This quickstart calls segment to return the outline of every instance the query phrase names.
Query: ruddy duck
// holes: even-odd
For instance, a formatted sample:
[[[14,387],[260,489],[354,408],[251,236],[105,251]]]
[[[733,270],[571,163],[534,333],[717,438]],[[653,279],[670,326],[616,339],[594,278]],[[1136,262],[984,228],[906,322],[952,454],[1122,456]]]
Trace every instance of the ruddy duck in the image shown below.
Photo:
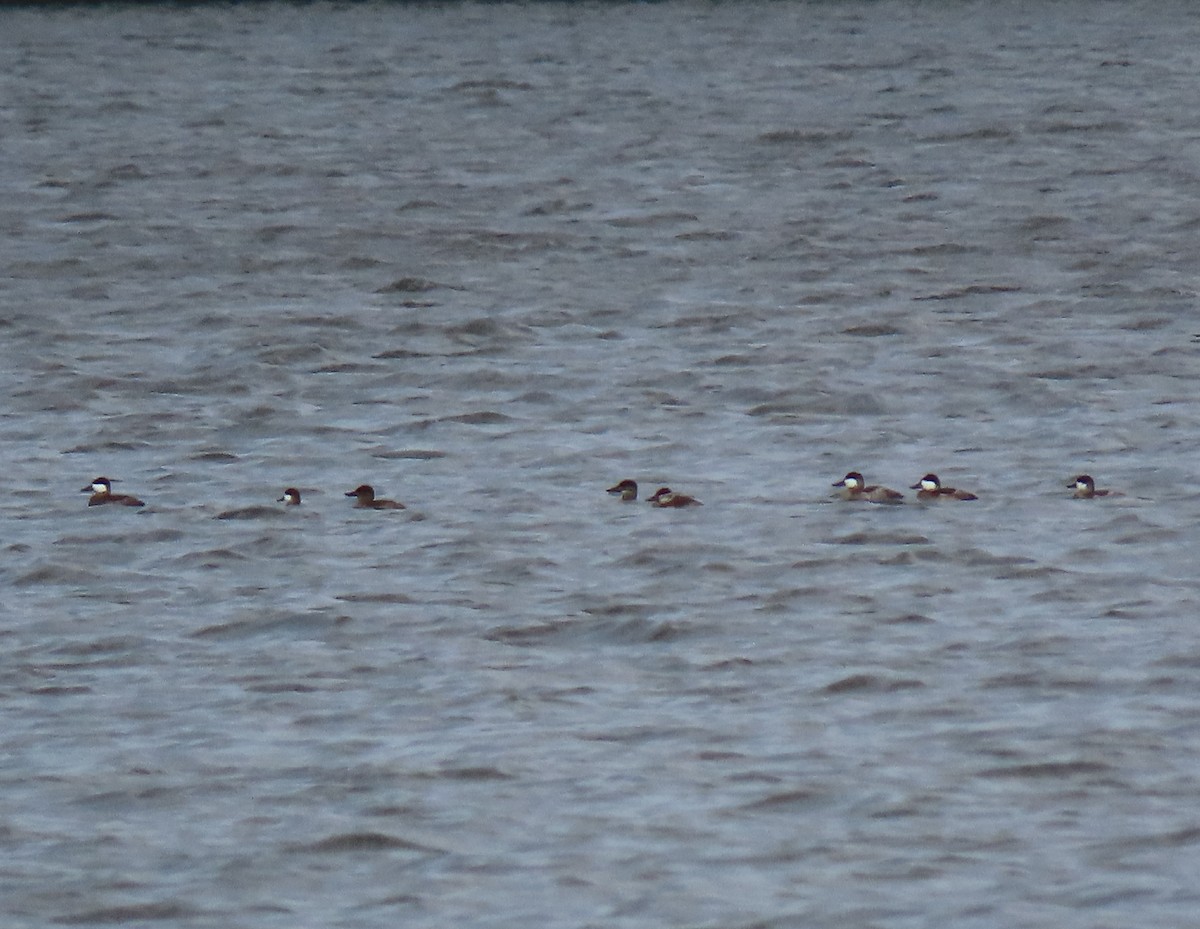
[[[917,499],[922,500],[952,499],[959,500],[978,500],[977,496],[970,492],[949,487],[943,487],[937,475],[929,472],[918,483],[911,485],[911,489],[918,490]]]
[[[1087,498],[1108,496],[1112,493],[1109,489],[1097,490],[1093,479],[1090,475],[1082,474],[1074,478],[1072,482],[1066,486],[1074,489],[1074,498]]]
[[[835,495],[842,499],[850,501],[864,500],[877,503],[897,504],[903,502],[903,493],[878,485],[866,485],[862,474],[853,470],[846,474],[844,478],[832,485],[842,489]]]
[[[111,493],[111,480],[105,477],[97,477],[87,486],[81,488],[81,492],[87,492],[91,493],[87,506],[94,506],[108,504],[115,504],[133,507],[140,507],[145,505],[143,501],[130,495]]]
[[[351,491],[344,496],[357,498],[355,508],[384,509],[406,509],[403,504],[393,500],[376,498],[374,488],[370,485],[364,484]]]
[[[696,505],[702,505],[701,501],[691,496],[671,491],[669,487],[660,487],[653,495],[649,497],[647,502],[655,506],[665,508],[670,507],[675,508]]]
[[[301,495],[299,490],[290,486],[283,492],[283,496],[279,497],[277,502],[282,502],[286,505],[293,506],[301,504]]]
[[[612,487],[608,488],[606,492],[613,495],[619,495],[622,501],[636,501],[638,493],[638,486],[636,482],[630,479],[624,479]]]

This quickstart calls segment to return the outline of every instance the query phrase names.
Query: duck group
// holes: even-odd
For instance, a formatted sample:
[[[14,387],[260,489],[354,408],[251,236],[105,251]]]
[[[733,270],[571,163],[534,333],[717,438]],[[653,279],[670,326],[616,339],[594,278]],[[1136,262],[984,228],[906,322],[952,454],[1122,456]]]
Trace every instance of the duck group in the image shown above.
[[[887,505],[904,503],[904,493],[882,485],[868,484],[860,471],[852,470],[831,485],[837,489],[833,495],[837,499],[850,502],[861,501]],[[929,472],[910,486],[919,502],[954,501],[973,501],[979,499],[976,493],[943,485],[936,473]],[[112,492],[113,479],[101,475],[82,488],[83,492],[89,493],[88,506],[111,505],[130,507],[144,507],[144,501],[132,495]],[[354,508],[376,510],[405,510],[405,505],[395,500],[379,497],[371,484],[362,484],[343,495],[355,499]],[[645,500],[656,508],[681,508],[703,505],[696,497],[661,486]],[[1078,474],[1066,487],[1074,492],[1073,498],[1086,499],[1120,495],[1109,489],[1098,489],[1091,474]],[[639,489],[636,480],[625,478],[605,491],[625,502],[638,501]],[[277,501],[288,507],[301,505],[302,497],[299,488],[287,487]]]
[[[88,502],[88,507],[111,504],[132,507],[145,507],[144,501],[131,495],[112,493],[113,480],[106,477],[97,477],[81,491],[91,493]],[[355,499],[354,507],[360,509],[383,510],[406,510],[405,505],[395,500],[377,497],[374,487],[369,484],[362,484],[353,490],[345,492],[345,496]],[[287,487],[276,501],[288,507],[300,506],[302,501],[301,491],[295,487]]]
[[[893,504],[904,503],[904,495],[900,492],[884,486],[867,484],[859,471],[851,471],[832,485],[840,489],[833,495],[843,500]],[[917,491],[916,498],[921,502],[948,501],[972,501],[980,499],[973,492],[943,485],[937,474],[931,472],[926,474],[909,488]],[[1073,496],[1080,499],[1120,495],[1115,491],[1096,488],[1094,479],[1089,474],[1079,474],[1066,486],[1074,491]]]
[[[837,489],[832,496],[849,503],[858,501],[891,505],[904,503],[906,497],[902,492],[882,485],[868,484],[860,471],[852,470],[831,485]],[[916,492],[916,499],[921,502],[952,501],[974,501],[979,499],[978,495],[969,491],[943,485],[937,474],[929,472],[909,487]],[[700,505],[700,501],[691,496],[672,491],[669,487],[662,487],[646,500],[657,507],[678,507]],[[1089,475],[1081,473],[1067,487],[1074,490],[1073,497],[1082,499],[1117,495],[1115,491],[1096,489],[1094,479]],[[625,502],[636,501],[638,497],[638,483],[627,478],[608,488],[607,493],[618,497]]]

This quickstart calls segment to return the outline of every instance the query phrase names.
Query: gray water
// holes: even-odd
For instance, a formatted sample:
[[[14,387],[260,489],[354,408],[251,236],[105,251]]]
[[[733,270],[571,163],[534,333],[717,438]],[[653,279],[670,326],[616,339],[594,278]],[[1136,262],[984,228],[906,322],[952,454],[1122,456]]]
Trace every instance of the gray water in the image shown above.
[[[0,11],[1,363],[5,480],[0,643],[0,903],[3,926],[324,927],[1194,927],[1200,899],[1200,584],[1196,581],[1200,210],[1200,10],[1185,3],[674,3],[652,4],[94,7]],[[933,470],[980,501],[893,507],[832,502],[830,484],[851,468],[898,488]],[[671,512],[603,493],[624,476],[698,495],[705,506]],[[105,473],[146,508],[88,507],[79,487]],[[365,481],[408,504],[404,512],[355,511],[342,493]],[[1083,470],[1123,495],[1074,500],[1065,484]],[[294,510],[273,502],[291,484],[306,494]]]

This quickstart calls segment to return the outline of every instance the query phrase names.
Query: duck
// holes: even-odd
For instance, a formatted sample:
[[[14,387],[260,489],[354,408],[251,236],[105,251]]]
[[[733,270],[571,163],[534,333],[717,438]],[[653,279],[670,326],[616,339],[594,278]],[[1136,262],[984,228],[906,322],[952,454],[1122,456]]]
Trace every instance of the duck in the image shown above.
[[[352,491],[346,492],[345,496],[357,498],[355,508],[382,509],[406,509],[403,504],[390,499],[376,498],[374,488],[367,484],[363,484]]]
[[[701,501],[689,495],[674,492],[668,487],[661,487],[647,500],[651,505],[662,508],[673,508],[702,505]]]
[[[636,500],[638,495],[638,486],[635,480],[625,479],[615,485],[607,489],[607,493],[613,495],[619,495],[621,500],[627,502]]]
[[[89,492],[91,495],[88,502],[88,507],[107,504],[114,504],[132,507],[141,507],[145,505],[142,500],[130,495],[122,494],[112,494],[111,489],[112,481],[106,477],[97,477],[88,485],[82,488],[80,492]]]
[[[911,489],[918,490],[917,500],[932,500],[949,499],[969,501],[978,499],[977,495],[964,490],[959,490],[952,487],[944,487],[936,474],[928,473],[915,484],[911,485]]]
[[[863,475],[856,471],[850,471],[840,481],[836,482],[831,486],[841,488],[835,495],[844,500],[851,501],[864,500],[877,503],[897,504],[903,502],[904,497],[902,493],[889,488],[878,485],[866,485]]]
[[[1074,492],[1073,497],[1083,499],[1107,496],[1111,495],[1113,492],[1107,489],[1096,490],[1094,479],[1089,474],[1080,474],[1074,478],[1072,482],[1067,485],[1068,488],[1073,488]]]
[[[297,506],[301,504],[301,492],[296,488],[290,487],[285,489],[282,496],[276,502],[282,502],[289,506]]]

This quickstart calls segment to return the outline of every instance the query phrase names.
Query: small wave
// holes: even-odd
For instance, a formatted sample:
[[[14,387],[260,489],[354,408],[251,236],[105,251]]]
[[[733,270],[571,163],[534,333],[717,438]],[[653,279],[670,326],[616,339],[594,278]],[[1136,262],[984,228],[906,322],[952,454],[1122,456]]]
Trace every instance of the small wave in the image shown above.
[[[186,921],[203,915],[200,911],[173,901],[163,901],[93,909],[59,917],[53,921],[63,925],[117,924],[124,925],[132,923],[172,921]]]
[[[364,450],[370,457],[387,460],[405,459],[418,460],[433,460],[447,457],[447,453],[439,450],[425,449],[392,449],[379,446]]]
[[[296,852],[321,853],[372,852],[383,851],[410,851],[426,853],[434,853],[442,850],[426,844],[379,832],[350,832],[331,836],[311,843],[291,846],[291,850]]]
[[[435,772],[424,776],[430,779],[464,781],[486,781],[511,780],[513,776],[497,768],[492,766],[479,765],[481,766],[451,766],[440,768]]]
[[[757,141],[769,144],[810,145],[818,145],[846,141],[852,137],[852,131],[843,129],[832,130],[826,129],[794,129],[769,130],[761,133],[757,136]]]
[[[74,696],[84,694],[90,694],[94,692],[92,687],[81,685],[48,685],[41,687],[33,688],[27,691],[30,694],[36,696]]]
[[[190,633],[193,638],[236,639],[249,638],[266,634],[271,635],[290,631],[302,634],[320,634],[332,627],[349,621],[349,617],[335,613],[327,608],[317,608],[305,612],[287,613],[263,616],[256,613],[249,618],[239,618],[202,627]]]
[[[921,681],[914,679],[895,678],[891,679],[872,674],[863,673],[848,676],[831,683],[822,688],[823,692],[830,694],[853,693],[890,693],[896,691],[921,688],[926,685]]]
[[[992,295],[1002,293],[1020,292],[1021,288],[1015,285],[1005,284],[973,284],[964,287],[954,288],[929,294],[919,295],[911,298],[915,301],[933,301],[956,300],[971,296]]]
[[[528,624],[497,627],[485,635],[487,639],[505,644],[524,647],[545,646],[581,641],[606,644],[629,645],[660,643],[677,640],[691,634],[690,627],[675,621],[638,617],[624,620],[595,620],[581,619],[559,620]]]
[[[902,335],[903,329],[884,323],[868,323],[847,327],[842,330],[843,334],[861,337],[878,337]]]
[[[800,788],[780,791],[742,805],[740,808],[745,811],[752,811],[769,810],[776,811],[783,808],[808,807],[823,800],[825,795],[820,791]]]
[[[1103,774],[1113,770],[1112,766],[1102,762],[1078,760],[1074,761],[1033,763],[983,769],[977,773],[979,777],[998,778],[1048,778],[1061,779],[1074,777],[1080,775]]]
[[[617,228],[642,228],[693,222],[699,222],[699,215],[685,212],[661,212],[643,215],[619,217],[607,220],[608,224]]]
[[[412,598],[404,594],[396,592],[383,592],[381,593],[354,593],[337,595],[336,599],[343,602],[363,603],[406,604],[414,602]]]
[[[840,536],[827,540],[828,544],[851,545],[920,545],[931,544],[931,540],[927,537],[919,534],[898,532],[870,532],[862,531]]]
[[[278,518],[285,514],[281,508],[264,505],[253,506],[224,511],[218,514],[213,518],[221,520],[252,520]]]
[[[63,584],[81,586],[94,582],[95,577],[94,572],[69,565],[48,564],[39,566],[15,578],[12,583],[17,587],[33,587],[45,585]]]
[[[423,278],[410,276],[399,278],[377,289],[374,293],[381,294],[406,293],[422,293],[450,286],[441,283]]]
[[[174,559],[173,564],[182,567],[192,566],[210,569],[233,563],[248,561],[248,556],[226,548],[216,548],[206,550],[187,553]]]
[[[500,412],[488,410],[474,412],[445,417],[435,420],[435,422],[450,423],[458,423],[470,425],[493,425],[511,422],[511,418]]]
[[[115,221],[118,217],[113,214],[101,211],[91,211],[65,215],[58,220],[63,223],[90,223]]]

